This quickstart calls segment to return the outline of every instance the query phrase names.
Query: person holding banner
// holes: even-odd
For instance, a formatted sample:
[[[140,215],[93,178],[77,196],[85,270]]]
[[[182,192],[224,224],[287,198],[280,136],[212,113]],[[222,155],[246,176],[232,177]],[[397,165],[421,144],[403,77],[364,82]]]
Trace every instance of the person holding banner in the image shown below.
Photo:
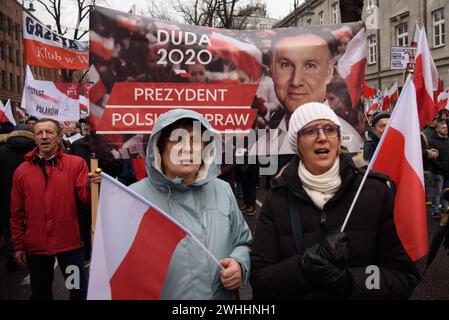
[[[344,232],[340,230],[363,177],[348,155],[340,152],[341,142],[340,122],[336,114],[326,105],[319,103],[308,103],[297,109],[291,117],[288,135],[288,141],[297,154],[278,175],[262,207],[256,228],[255,239],[252,248],[252,267],[251,282],[255,299],[309,299],[318,298],[349,299],[366,298],[405,299],[409,297],[420,278],[418,270],[405,251],[399,239],[393,219],[394,194],[387,185],[388,179],[380,174],[370,172]]]
[[[65,283],[75,282],[69,290],[71,300],[82,300],[86,298],[87,283],[84,271],[83,260],[83,251],[78,222],[77,211],[77,199],[86,205],[90,203],[90,183],[100,183],[101,175],[88,173],[87,166],[82,158],[72,155],[64,154],[60,146],[62,134],[59,123],[53,119],[44,118],[37,121],[34,128],[34,137],[37,147],[25,155],[25,161],[14,172],[11,196],[11,227],[12,241],[17,263],[29,266],[32,295],[31,300],[53,300],[52,287],[55,259],[56,258],[65,279],[71,276],[73,280]]]
[[[172,257],[162,289],[161,299],[234,299],[233,291],[246,285],[249,279],[250,267],[249,246],[252,240],[251,232],[239,209],[230,185],[216,177],[219,175],[219,158],[221,154],[221,138],[212,128],[211,124],[195,111],[176,109],[167,112],[157,119],[148,143],[146,165],[148,177],[130,186],[131,189],[150,201],[156,206],[171,216],[183,226],[192,232],[219,261],[221,265],[221,270],[190,237],[185,238],[177,247]]]

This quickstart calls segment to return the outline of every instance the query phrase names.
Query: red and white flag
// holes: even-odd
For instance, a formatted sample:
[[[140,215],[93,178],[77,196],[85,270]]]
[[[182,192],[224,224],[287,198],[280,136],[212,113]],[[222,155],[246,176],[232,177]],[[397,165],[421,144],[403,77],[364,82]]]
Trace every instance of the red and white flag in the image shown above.
[[[262,70],[261,68],[262,62],[262,52],[255,45],[240,41],[236,39],[217,32],[213,32],[210,37],[211,44],[208,48],[208,50],[224,59],[230,60],[235,63],[236,66],[248,75],[251,79],[255,80],[260,78]]]
[[[436,107],[439,109],[448,109],[449,111],[449,88],[440,93],[438,96],[436,100]]]
[[[364,29],[362,28],[355,37],[351,39],[344,54],[339,60],[337,66],[337,70],[341,77],[344,79],[350,95],[353,109],[355,108],[363,93],[363,88],[360,84],[364,83],[365,77],[366,42],[366,37]]]
[[[87,298],[91,300],[106,300],[110,299],[137,300],[159,299],[172,255],[178,245],[186,236],[191,236],[195,240],[194,236],[172,218],[131,190],[107,175],[102,174],[103,178],[101,188],[91,263]]]
[[[418,24],[416,22],[415,27],[413,38],[411,42],[411,47],[412,47],[416,48],[418,45],[419,38],[421,30]]]
[[[398,97],[398,85],[396,81],[395,81],[391,88],[389,90],[389,97],[390,105],[392,105],[397,101]]]
[[[379,105],[377,101],[378,100],[374,100],[371,104],[367,104],[368,108],[367,106],[365,113],[368,115],[372,115],[379,110]]]
[[[0,106],[0,122],[9,122],[15,126],[16,126],[16,122],[13,115],[12,108],[10,103],[10,99],[9,99],[4,107],[2,106]]]
[[[105,60],[110,60],[113,56],[113,52],[115,44],[114,38],[112,37],[106,38],[101,36],[93,31],[89,31],[90,50],[91,52],[99,56]]]
[[[414,262],[425,255],[428,249],[425,197],[420,129],[418,115],[418,108],[416,102],[416,93],[414,85],[409,76],[404,86],[400,97],[374,155],[369,165],[369,169],[387,174],[394,181],[397,190],[395,195],[394,212],[394,221],[398,235],[407,253]]]
[[[421,29],[418,45],[418,49],[415,66],[414,77],[414,86],[416,87],[416,91],[418,110],[420,125],[422,129],[426,123],[433,119],[438,110],[435,106],[434,101],[434,93],[438,88],[438,73],[428,47],[427,37],[425,31]]]
[[[388,111],[391,107],[391,103],[390,99],[389,92],[388,88],[386,88],[383,95],[382,107],[382,111]]]

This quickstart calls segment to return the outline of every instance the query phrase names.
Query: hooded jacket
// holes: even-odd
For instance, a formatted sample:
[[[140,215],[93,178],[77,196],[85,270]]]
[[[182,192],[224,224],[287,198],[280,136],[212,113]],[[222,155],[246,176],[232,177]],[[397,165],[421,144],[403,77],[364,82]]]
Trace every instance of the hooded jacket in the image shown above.
[[[25,154],[34,148],[35,144],[32,132],[25,130],[15,130],[8,135],[6,145],[0,146],[0,222],[9,222],[10,216],[10,197],[12,186],[14,170],[25,160],[24,158]]]
[[[255,299],[308,299],[313,298],[404,299],[409,297],[420,278],[417,268],[407,255],[398,237],[393,219],[394,196],[386,183],[386,178],[378,173],[370,173],[361,192],[345,230],[349,240],[349,258],[342,267],[348,271],[354,280],[349,297],[336,297],[327,292],[319,291],[309,283],[299,264],[299,254],[295,246],[289,210],[288,191],[292,193],[298,204],[302,234],[305,248],[309,247],[322,240],[326,234],[337,230],[341,227],[363,177],[363,173],[358,171],[348,155],[342,154],[340,158],[340,174],[342,182],[338,191],[325,205],[322,211],[316,207],[302,186],[298,173],[299,158],[296,156],[281,172],[280,176],[275,179],[269,194],[263,204],[257,224],[254,243],[252,247],[252,266],[251,283]],[[379,271],[379,288],[370,290],[366,284],[371,273],[367,266],[377,266]]]
[[[40,161],[37,147],[25,155],[25,160],[16,170],[13,177],[13,186],[11,194],[11,217],[10,222],[13,247],[15,251],[24,250],[27,254],[52,255],[76,249],[81,247],[81,242],[78,221],[76,200],[87,206],[90,202],[90,191],[87,185],[88,170],[85,161],[80,157],[64,154],[61,149],[56,154],[53,161]],[[44,169],[48,177],[44,177]]]
[[[240,263],[243,274],[243,287],[248,283],[250,268],[249,245],[252,240],[251,232],[240,211],[231,188],[229,184],[217,178],[219,174],[219,156],[221,156],[221,139],[208,122],[196,112],[176,109],[168,112],[161,116],[156,122],[149,140],[147,151],[146,166],[148,177],[130,186],[130,188],[150,201],[175,219],[194,234],[199,240],[218,260],[229,257],[233,258]],[[186,237],[178,245],[172,257],[164,283],[161,299],[233,299],[233,294],[222,286],[219,273],[219,268],[199,246],[190,237]],[[204,150],[209,149],[207,165],[203,163],[196,179],[192,184],[187,186],[178,178],[171,180],[161,171],[161,155],[157,145],[162,129],[183,118],[189,118],[200,121],[214,140]]]

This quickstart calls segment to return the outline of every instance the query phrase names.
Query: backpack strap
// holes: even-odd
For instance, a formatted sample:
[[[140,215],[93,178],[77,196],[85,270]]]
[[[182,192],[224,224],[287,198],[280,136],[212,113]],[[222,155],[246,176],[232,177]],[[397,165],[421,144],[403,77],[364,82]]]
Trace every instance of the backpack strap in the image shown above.
[[[302,228],[300,219],[299,208],[297,200],[292,192],[288,189],[288,197],[290,217],[294,240],[296,248],[299,254],[301,254],[304,252],[305,246],[302,234]]]

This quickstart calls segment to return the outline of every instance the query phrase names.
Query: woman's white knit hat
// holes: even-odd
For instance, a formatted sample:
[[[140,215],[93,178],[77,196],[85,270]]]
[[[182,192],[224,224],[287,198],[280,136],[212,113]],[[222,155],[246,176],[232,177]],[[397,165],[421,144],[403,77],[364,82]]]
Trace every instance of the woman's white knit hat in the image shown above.
[[[338,117],[332,109],[328,106],[322,103],[314,102],[310,102],[298,107],[292,115],[289,122],[288,140],[292,149],[298,154],[297,146],[297,142],[298,132],[304,127],[311,122],[318,120],[329,120],[335,123],[336,125],[341,126],[341,124]]]

